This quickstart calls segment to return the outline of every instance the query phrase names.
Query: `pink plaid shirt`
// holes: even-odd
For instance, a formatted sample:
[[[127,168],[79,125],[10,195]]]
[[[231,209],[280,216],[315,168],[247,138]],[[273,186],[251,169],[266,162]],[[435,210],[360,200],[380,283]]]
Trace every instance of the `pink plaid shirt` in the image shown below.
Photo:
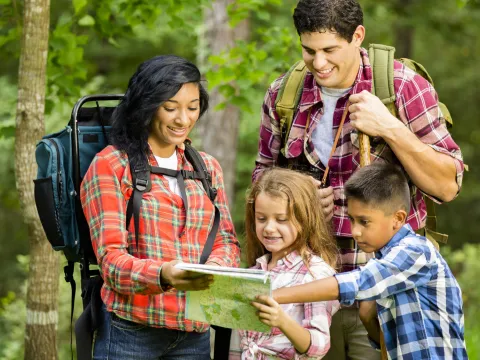
[[[437,151],[451,156],[454,160],[457,172],[456,178],[459,188],[461,187],[464,166],[460,149],[452,138],[445,125],[445,121],[438,105],[438,97],[433,87],[422,77],[395,60],[394,69],[394,86],[396,94],[396,105],[400,119],[421,141]],[[357,132],[353,129],[347,116],[333,157],[329,161],[329,182],[334,190],[334,205],[333,228],[336,236],[351,237],[350,223],[348,218],[344,184],[360,165]],[[310,163],[322,170],[326,169],[318,157],[311,139],[313,131],[322,118],[323,106],[320,88],[311,73],[307,72],[302,96],[293,120],[292,127],[287,140],[286,159],[295,158],[304,153]],[[263,169],[277,165],[277,160],[281,145],[281,137],[279,125],[279,117],[275,109],[275,103],[283,76],[274,81],[266,93],[262,109],[262,120],[260,130],[259,150],[253,175],[254,181]],[[355,82],[347,95],[339,99],[334,113],[332,133],[335,137],[349,95],[359,93],[364,90],[371,91],[372,81],[372,72],[366,49],[361,48],[360,53],[362,61]],[[412,194],[412,205],[407,220],[414,230],[424,227],[427,213],[423,195],[430,196],[411,184]],[[384,161],[401,165],[393,152],[381,137],[373,137],[371,141],[372,161]],[[360,251],[342,249],[342,271],[353,270],[357,265],[364,264],[371,257]],[[308,112],[312,107],[311,120],[308,128],[305,132]],[[438,203],[438,199],[431,198]]]
[[[313,357],[318,359],[324,356],[330,348],[330,339],[329,330],[332,317],[339,308],[339,302],[335,300],[322,302],[289,304],[281,305],[285,312],[310,332],[311,342],[309,349],[305,354],[299,354],[286,336],[277,328],[272,328],[269,333],[262,333],[251,331],[232,331],[232,337],[241,337],[237,339],[232,339],[232,344],[241,345],[239,350],[235,345],[231,347],[229,359],[253,359],[257,360],[276,359],[305,359]],[[315,280],[332,276],[336,273],[320,256],[312,256],[308,269],[300,255],[295,251],[278,261],[276,266],[270,271],[273,290],[284,287],[289,287],[304,284]],[[271,255],[267,254],[258,259],[254,268],[266,270]]]

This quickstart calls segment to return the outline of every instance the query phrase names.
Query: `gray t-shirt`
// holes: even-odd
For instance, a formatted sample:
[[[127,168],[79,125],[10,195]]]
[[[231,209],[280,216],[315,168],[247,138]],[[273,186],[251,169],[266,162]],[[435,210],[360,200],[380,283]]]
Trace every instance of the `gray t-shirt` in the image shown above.
[[[327,166],[332,146],[333,146],[334,136],[332,128],[333,126],[333,116],[336,106],[337,100],[347,94],[351,88],[345,89],[335,89],[323,87],[321,89],[324,108],[323,110],[323,114],[312,134],[312,140],[315,150],[321,161],[326,166]]]

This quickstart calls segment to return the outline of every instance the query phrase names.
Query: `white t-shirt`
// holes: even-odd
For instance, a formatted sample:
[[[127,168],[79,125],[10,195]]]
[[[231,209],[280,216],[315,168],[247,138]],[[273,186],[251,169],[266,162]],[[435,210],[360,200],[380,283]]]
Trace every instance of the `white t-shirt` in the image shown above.
[[[168,158],[163,158],[158,156],[154,156],[158,164],[158,166],[164,168],[173,170],[177,170],[177,154],[176,149],[173,154]],[[164,175],[168,182],[169,187],[172,192],[180,196],[181,196],[180,188],[179,188],[177,179],[175,177]]]
[[[333,117],[338,99],[346,95],[351,88],[345,89],[335,89],[323,87],[321,89],[324,109],[323,110],[323,114],[312,134],[312,140],[315,150],[321,161],[326,166],[327,166],[334,139],[333,129]]]

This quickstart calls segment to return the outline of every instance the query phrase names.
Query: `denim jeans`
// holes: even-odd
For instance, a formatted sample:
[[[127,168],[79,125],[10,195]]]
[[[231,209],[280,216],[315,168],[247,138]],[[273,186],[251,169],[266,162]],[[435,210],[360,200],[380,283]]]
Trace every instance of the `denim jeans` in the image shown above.
[[[102,310],[103,320],[95,335],[93,355],[94,360],[148,360],[153,359],[184,360],[210,360],[210,331],[203,333],[178,331],[164,328],[155,328],[122,319],[117,316],[113,313],[108,312],[103,305]]]

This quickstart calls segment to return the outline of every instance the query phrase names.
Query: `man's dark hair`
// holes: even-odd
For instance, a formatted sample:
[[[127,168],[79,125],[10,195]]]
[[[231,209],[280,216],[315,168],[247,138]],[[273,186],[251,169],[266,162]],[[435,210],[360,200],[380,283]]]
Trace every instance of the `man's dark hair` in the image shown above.
[[[334,31],[341,37],[351,43],[355,31],[358,26],[363,24],[363,12],[360,6],[356,0],[300,0],[295,8],[293,16],[295,26],[299,35],[306,33],[330,31]]]
[[[356,199],[368,205],[381,209],[387,214],[391,214],[401,209],[405,210],[408,213],[410,209],[410,193],[407,179],[402,171],[398,166],[391,164],[379,162],[375,162],[356,171],[345,184],[345,191],[347,199]]]
[[[185,83],[195,83],[199,86],[200,116],[208,109],[208,95],[201,83],[201,76],[199,70],[195,65],[184,58],[172,55],[163,55],[155,57],[140,64],[130,80],[124,98],[114,111],[112,118],[111,143],[121,150],[125,151],[139,164],[146,164],[149,149],[148,138],[151,123],[159,107],[166,101],[174,97]]]

